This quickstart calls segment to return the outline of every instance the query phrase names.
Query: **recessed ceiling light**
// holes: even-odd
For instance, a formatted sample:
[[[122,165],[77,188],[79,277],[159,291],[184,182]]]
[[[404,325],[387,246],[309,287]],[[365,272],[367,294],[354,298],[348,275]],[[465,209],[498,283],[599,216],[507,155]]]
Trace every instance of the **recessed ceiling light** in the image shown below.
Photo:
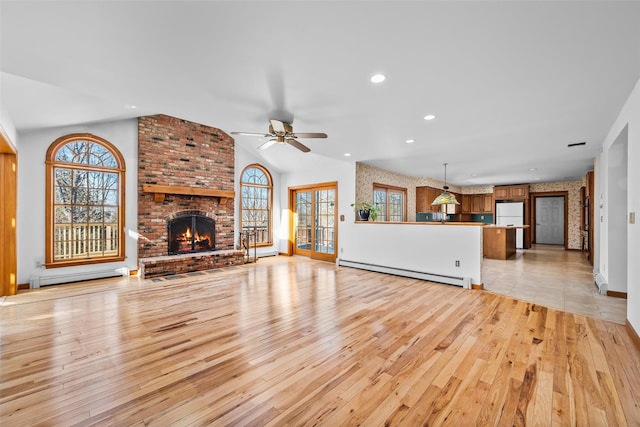
[[[431,114],[424,116],[424,120],[425,120],[429,121],[435,119],[435,115]]]
[[[539,177],[535,177],[534,180],[538,181],[538,180],[542,179]]]
[[[527,170],[531,171],[535,171],[538,169],[536,168],[530,168]]]
[[[380,83],[386,80],[386,76],[382,74],[377,74],[373,76],[372,76],[370,80],[374,83]]]
[[[414,143],[416,141],[413,139],[407,139],[405,142],[408,144]]]
[[[344,153],[345,158],[346,157],[350,157],[351,155],[351,153]]]

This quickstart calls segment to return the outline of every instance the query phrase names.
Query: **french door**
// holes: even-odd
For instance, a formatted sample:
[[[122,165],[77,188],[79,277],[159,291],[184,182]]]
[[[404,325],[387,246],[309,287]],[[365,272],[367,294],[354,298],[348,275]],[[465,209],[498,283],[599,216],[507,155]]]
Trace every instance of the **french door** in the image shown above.
[[[336,223],[337,211],[337,182],[304,187],[290,188],[290,205],[292,214],[290,220],[291,252],[296,255],[308,256],[313,259],[335,262],[336,257],[337,235]]]

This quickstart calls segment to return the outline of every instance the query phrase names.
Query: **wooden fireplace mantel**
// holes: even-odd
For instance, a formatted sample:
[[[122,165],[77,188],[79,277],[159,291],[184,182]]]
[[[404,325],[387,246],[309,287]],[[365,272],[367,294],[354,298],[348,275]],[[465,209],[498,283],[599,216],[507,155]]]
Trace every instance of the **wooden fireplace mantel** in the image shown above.
[[[219,197],[219,204],[226,204],[228,198],[235,198],[235,191],[231,190],[223,190],[193,187],[167,185],[147,184],[143,184],[143,192],[148,193],[154,193],[154,202],[163,202],[166,194],[191,195],[205,197]]]

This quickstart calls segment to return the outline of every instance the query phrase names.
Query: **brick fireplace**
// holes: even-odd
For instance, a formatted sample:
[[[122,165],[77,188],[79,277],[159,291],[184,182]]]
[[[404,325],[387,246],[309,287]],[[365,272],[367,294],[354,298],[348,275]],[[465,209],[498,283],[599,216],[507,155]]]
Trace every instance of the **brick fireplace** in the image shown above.
[[[234,250],[234,143],[231,137],[219,129],[164,115],[142,117],[138,119],[138,232],[140,236],[138,242],[138,256],[141,275],[145,278],[177,274],[243,263],[243,252]],[[215,234],[210,240],[215,243],[214,250],[191,251],[194,253],[177,253],[173,250],[176,243],[169,240],[169,224],[172,220],[196,214],[215,224]]]

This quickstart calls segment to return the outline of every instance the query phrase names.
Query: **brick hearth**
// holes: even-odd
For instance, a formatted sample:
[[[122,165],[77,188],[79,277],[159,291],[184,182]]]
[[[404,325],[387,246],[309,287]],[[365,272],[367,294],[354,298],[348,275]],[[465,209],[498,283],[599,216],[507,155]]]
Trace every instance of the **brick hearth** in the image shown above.
[[[140,259],[139,263],[140,267],[139,274],[144,278],[149,278],[179,274],[230,266],[239,265],[244,263],[244,256],[243,251],[237,250],[224,250],[220,251],[215,251],[147,258]]]

